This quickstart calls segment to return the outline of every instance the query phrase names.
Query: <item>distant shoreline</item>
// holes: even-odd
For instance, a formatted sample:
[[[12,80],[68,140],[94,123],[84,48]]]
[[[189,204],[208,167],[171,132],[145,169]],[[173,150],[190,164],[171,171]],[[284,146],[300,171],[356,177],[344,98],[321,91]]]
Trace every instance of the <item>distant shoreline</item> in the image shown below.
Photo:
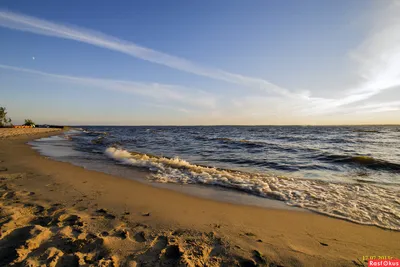
[[[4,138],[17,137],[22,135],[27,136],[35,136],[39,134],[50,133],[59,132],[62,130],[58,128],[0,128],[0,139]]]

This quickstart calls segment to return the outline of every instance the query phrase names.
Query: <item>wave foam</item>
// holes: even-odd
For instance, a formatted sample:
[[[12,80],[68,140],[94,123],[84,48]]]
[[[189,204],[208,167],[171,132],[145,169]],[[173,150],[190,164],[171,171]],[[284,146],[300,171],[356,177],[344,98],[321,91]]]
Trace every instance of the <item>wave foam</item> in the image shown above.
[[[167,183],[199,184],[214,185],[246,192],[259,196],[284,201],[289,205],[304,208],[312,211],[366,225],[373,225],[384,228],[400,231],[400,192],[394,189],[380,187],[369,184],[357,184],[331,183],[322,181],[298,179],[255,173],[248,173],[195,165],[178,158],[166,158],[131,152],[113,147],[106,148],[105,154],[123,164],[146,168],[153,172],[149,177],[152,181]]]

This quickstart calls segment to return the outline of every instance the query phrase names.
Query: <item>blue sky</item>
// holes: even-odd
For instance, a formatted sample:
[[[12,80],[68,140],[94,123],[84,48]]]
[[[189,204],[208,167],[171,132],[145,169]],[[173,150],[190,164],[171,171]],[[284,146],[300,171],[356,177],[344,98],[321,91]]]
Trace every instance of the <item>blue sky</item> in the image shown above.
[[[389,1],[346,0],[340,1],[278,1],[265,1],[121,1],[117,3],[92,1],[70,1],[63,3],[55,1],[1,1],[0,9],[0,106],[6,106],[15,124],[28,117],[40,123],[137,125],[240,124],[345,124],[400,123],[400,15],[400,4],[399,0]]]

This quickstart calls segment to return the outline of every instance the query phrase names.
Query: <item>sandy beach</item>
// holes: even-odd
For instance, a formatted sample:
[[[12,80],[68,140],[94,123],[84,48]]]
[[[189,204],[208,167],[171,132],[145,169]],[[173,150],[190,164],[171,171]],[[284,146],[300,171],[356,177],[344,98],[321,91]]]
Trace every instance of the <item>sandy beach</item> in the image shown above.
[[[235,266],[368,266],[363,258],[370,256],[386,256],[400,258],[400,233],[371,226],[361,225],[313,213],[264,208],[226,203],[193,197],[182,193],[150,186],[142,183],[89,170],[66,163],[54,161],[40,155],[26,144],[29,140],[53,134],[58,129],[0,129],[0,266]],[[138,170],[137,175],[144,175]]]
[[[52,132],[58,132],[62,131],[60,129],[50,128],[0,128],[0,139],[17,137],[26,136],[24,137],[31,136],[36,134],[40,134]]]

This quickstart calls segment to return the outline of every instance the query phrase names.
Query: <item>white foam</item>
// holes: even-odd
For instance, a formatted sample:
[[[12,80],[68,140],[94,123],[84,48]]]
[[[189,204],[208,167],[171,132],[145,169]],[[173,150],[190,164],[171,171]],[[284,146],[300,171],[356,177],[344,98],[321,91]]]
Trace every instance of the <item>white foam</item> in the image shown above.
[[[36,142],[42,142],[57,141],[62,141],[65,139],[61,136],[59,135],[55,135],[53,136],[45,137],[33,140]]]
[[[124,164],[146,168],[153,172],[148,178],[156,182],[169,183],[198,184],[215,185],[247,192],[251,194],[283,201],[289,205],[303,208],[331,216],[362,224],[379,226],[387,229],[400,230],[400,194],[399,190],[367,184],[357,184],[335,183],[313,180],[298,179],[257,173],[249,173],[225,170],[195,165],[178,158],[172,158],[156,157],[138,153],[134,153],[113,147],[108,147],[104,154]]]

